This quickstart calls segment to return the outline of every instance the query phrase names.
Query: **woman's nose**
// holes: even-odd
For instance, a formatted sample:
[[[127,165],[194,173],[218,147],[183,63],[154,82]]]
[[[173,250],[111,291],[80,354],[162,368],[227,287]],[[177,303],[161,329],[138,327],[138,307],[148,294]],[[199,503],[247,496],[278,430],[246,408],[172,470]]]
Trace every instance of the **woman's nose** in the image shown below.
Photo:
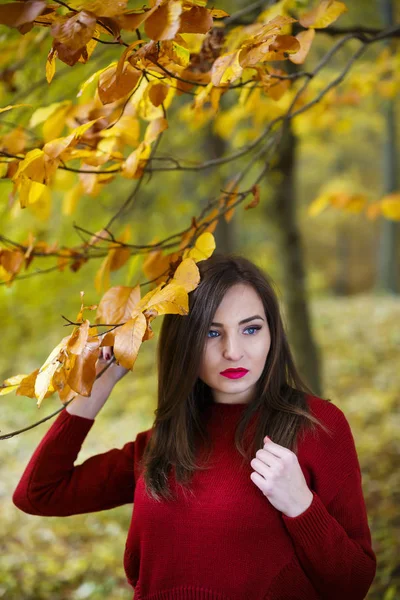
[[[226,336],[224,344],[223,353],[224,358],[231,360],[239,360],[243,357],[243,352],[239,341],[231,337]]]

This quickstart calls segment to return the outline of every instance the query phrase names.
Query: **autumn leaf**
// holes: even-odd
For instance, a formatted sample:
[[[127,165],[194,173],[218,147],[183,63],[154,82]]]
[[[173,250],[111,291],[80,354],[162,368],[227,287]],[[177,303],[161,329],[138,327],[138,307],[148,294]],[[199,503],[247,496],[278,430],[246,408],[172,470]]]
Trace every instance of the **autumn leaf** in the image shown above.
[[[211,70],[211,81],[214,86],[231,83],[240,77],[243,71],[243,68],[239,60],[239,51],[233,51],[222,55],[214,61]]]
[[[207,33],[213,25],[213,17],[211,13],[207,8],[199,6],[194,6],[187,10],[183,11],[181,15],[180,22],[179,33]]]
[[[12,27],[18,28],[28,23],[32,23],[43,11],[46,7],[46,2],[43,0],[33,0],[35,1],[17,2],[12,2],[4,4],[0,7],[0,24]]]
[[[78,10],[86,10],[98,16],[107,17],[113,17],[122,14],[126,10],[127,2],[129,0],[69,0],[68,5],[72,8]]]
[[[116,242],[121,242],[121,245],[111,247],[99,270],[97,272],[95,278],[95,286],[97,291],[106,290],[110,287],[110,272],[120,269],[129,259],[131,255],[131,250],[123,244],[128,242],[130,235],[130,228],[129,224]]]
[[[312,44],[315,37],[315,29],[311,28],[296,35],[296,37],[300,44],[300,50],[297,52],[289,56],[289,60],[295,64],[303,64],[310,50]]]
[[[119,364],[127,369],[132,369],[137,357],[147,325],[145,316],[140,312],[137,316],[129,319],[126,323],[116,330],[114,342],[114,354]]]
[[[89,42],[94,34],[96,26],[96,18],[94,14],[84,11],[80,11],[72,16],[64,15],[59,16],[53,23],[51,26],[51,35],[60,43],[74,51],[79,50]]]
[[[67,348],[70,353],[77,355],[81,354],[84,348],[88,338],[90,325],[90,321],[86,319],[82,324],[73,331],[67,345]]]
[[[35,384],[37,376],[39,372],[38,368],[21,380],[20,384],[16,390],[16,395],[24,396],[31,398],[35,398]],[[45,394],[45,397],[51,393]]]
[[[179,264],[176,270],[172,281],[180,285],[188,292],[194,290],[198,285],[200,281],[200,273],[198,268],[196,264],[192,258],[187,258]]]
[[[140,302],[140,286],[138,285],[134,287],[124,286],[117,286],[109,288],[102,297],[98,306],[96,317],[96,323],[113,324],[120,324],[125,322],[129,319],[134,307]]]
[[[156,107],[160,106],[164,101],[168,93],[169,86],[162,84],[156,83],[150,87],[149,92],[149,98],[153,105]]]
[[[35,381],[35,395],[37,399],[37,406],[40,407],[42,401],[50,387],[53,375],[60,365],[61,360],[59,360],[68,343],[70,336],[66,336],[61,341],[52,351],[44,363],[40,368]]]
[[[76,358],[67,380],[67,382],[71,389],[83,396],[90,396],[91,390],[96,377],[96,363],[99,354],[98,351],[101,339],[97,336],[90,336],[87,340],[81,352]]]
[[[339,18],[339,16],[348,10],[344,3],[336,0],[322,0],[317,6],[308,12],[302,15],[299,21],[302,26],[306,28],[325,28],[327,27]]]
[[[193,248],[185,250],[183,255],[183,259],[188,258],[192,258],[196,263],[206,259],[210,257],[215,249],[216,246],[214,236],[209,232],[205,232],[198,237]]]
[[[14,391],[18,388],[20,384],[28,375],[24,374],[19,374],[11,377],[3,381],[3,382],[0,386],[0,396],[5,395]]]
[[[244,207],[245,209],[246,210],[254,208],[259,204],[260,198],[260,186],[257,184],[252,187],[253,199],[249,204]]]
[[[174,39],[174,38],[180,27],[180,18],[182,11],[182,3],[178,0],[170,0],[170,1],[159,6],[146,20],[144,26],[144,31],[149,38],[155,41]]]
[[[53,47],[49,51],[46,63],[46,79],[49,84],[50,84],[53,78],[56,71],[56,59],[58,55],[58,54],[57,50]]]
[[[131,66],[130,63],[126,62],[123,67],[122,71],[118,77],[117,66],[113,66],[100,74],[98,86],[98,94],[101,101],[104,105],[111,103],[123,98],[135,88],[139,81],[142,75],[141,71]]]
[[[388,219],[396,221],[400,221],[400,195],[399,191],[394,193],[390,194],[383,197],[380,202],[382,214]]]

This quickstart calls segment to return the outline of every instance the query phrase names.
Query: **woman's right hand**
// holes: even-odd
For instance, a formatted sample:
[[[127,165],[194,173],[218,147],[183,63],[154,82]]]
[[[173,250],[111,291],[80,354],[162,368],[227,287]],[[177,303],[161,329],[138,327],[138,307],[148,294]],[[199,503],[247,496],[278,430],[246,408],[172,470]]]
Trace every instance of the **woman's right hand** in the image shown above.
[[[85,397],[79,395],[72,400],[71,404],[67,406],[66,411],[73,415],[77,415],[85,418],[94,419],[107,400],[114,386],[128,371],[128,370],[113,361],[100,377],[95,380],[89,397]],[[102,371],[113,358],[113,351],[112,347],[100,347],[99,352],[99,356],[96,362],[96,375]]]
[[[127,374],[129,370],[115,363],[115,359],[110,365],[104,372],[105,373],[99,377],[104,378],[108,380],[113,386],[123,377]],[[114,357],[113,351],[113,347],[109,346],[99,347],[99,355],[98,359],[96,363],[96,375],[102,371],[106,366]]]

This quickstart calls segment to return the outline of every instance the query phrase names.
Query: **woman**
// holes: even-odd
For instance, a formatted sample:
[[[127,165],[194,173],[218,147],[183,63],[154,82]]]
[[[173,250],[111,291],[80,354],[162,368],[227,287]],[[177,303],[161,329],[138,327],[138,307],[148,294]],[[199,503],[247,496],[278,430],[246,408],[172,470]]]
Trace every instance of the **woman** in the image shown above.
[[[375,576],[376,564],[363,495],[360,468],[351,429],[343,412],[331,402],[314,396],[297,374],[280,315],[278,303],[270,281],[261,270],[244,257],[215,255],[198,264],[201,277],[199,286],[189,294],[189,315],[165,315],[161,329],[158,348],[158,403],[154,425],[121,448],[91,457],[80,465],[73,466],[85,438],[116,382],[127,372],[114,363],[95,384],[90,398],[77,397],[56,419],[34,453],[12,497],[16,506],[27,513],[46,516],[64,516],[103,510],[133,502],[133,512],[124,555],[124,568],[137,600],[363,600]],[[98,368],[103,368],[113,349],[107,348],[99,359]]]

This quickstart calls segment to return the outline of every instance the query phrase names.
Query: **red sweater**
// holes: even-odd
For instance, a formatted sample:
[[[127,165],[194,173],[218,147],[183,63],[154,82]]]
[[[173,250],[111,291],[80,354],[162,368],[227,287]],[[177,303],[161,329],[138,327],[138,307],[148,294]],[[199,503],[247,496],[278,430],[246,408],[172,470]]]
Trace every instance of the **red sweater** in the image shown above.
[[[251,465],[240,471],[241,456],[234,447],[234,430],[245,404],[231,405],[214,403],[207,411],[207,424],[215,445],[211,469],[195,473],[192,481],[193,497],[184,494],[170,476],[171,489],[180,496],[177,501],[159,503],[147,497],[137,464],[152,430],[143,431],[120,449],[113,449],[90,458],[79,465],[73,466],[84,440],[95,420],[68,414],[65,410],[56,418],[34,453],[13,495],[13,504],[26,513],[43,516],[65,516],[104,510],[135,502],[125,549],[124,566],[129,583],[134,587],[136,600],[363,600],[376,573],[376,557],[371,545],[371,538],[363,495],[361,474],[353,437],[344,413],[332,403],[315,397],[307,397],[311,410],[334,431],[332,437],[319,430],[318,438],[309,433],[299,445],[298,459],[307,482],[313,494],[313,501],[307,510],[293,519],[276,510],[250,478]]]

